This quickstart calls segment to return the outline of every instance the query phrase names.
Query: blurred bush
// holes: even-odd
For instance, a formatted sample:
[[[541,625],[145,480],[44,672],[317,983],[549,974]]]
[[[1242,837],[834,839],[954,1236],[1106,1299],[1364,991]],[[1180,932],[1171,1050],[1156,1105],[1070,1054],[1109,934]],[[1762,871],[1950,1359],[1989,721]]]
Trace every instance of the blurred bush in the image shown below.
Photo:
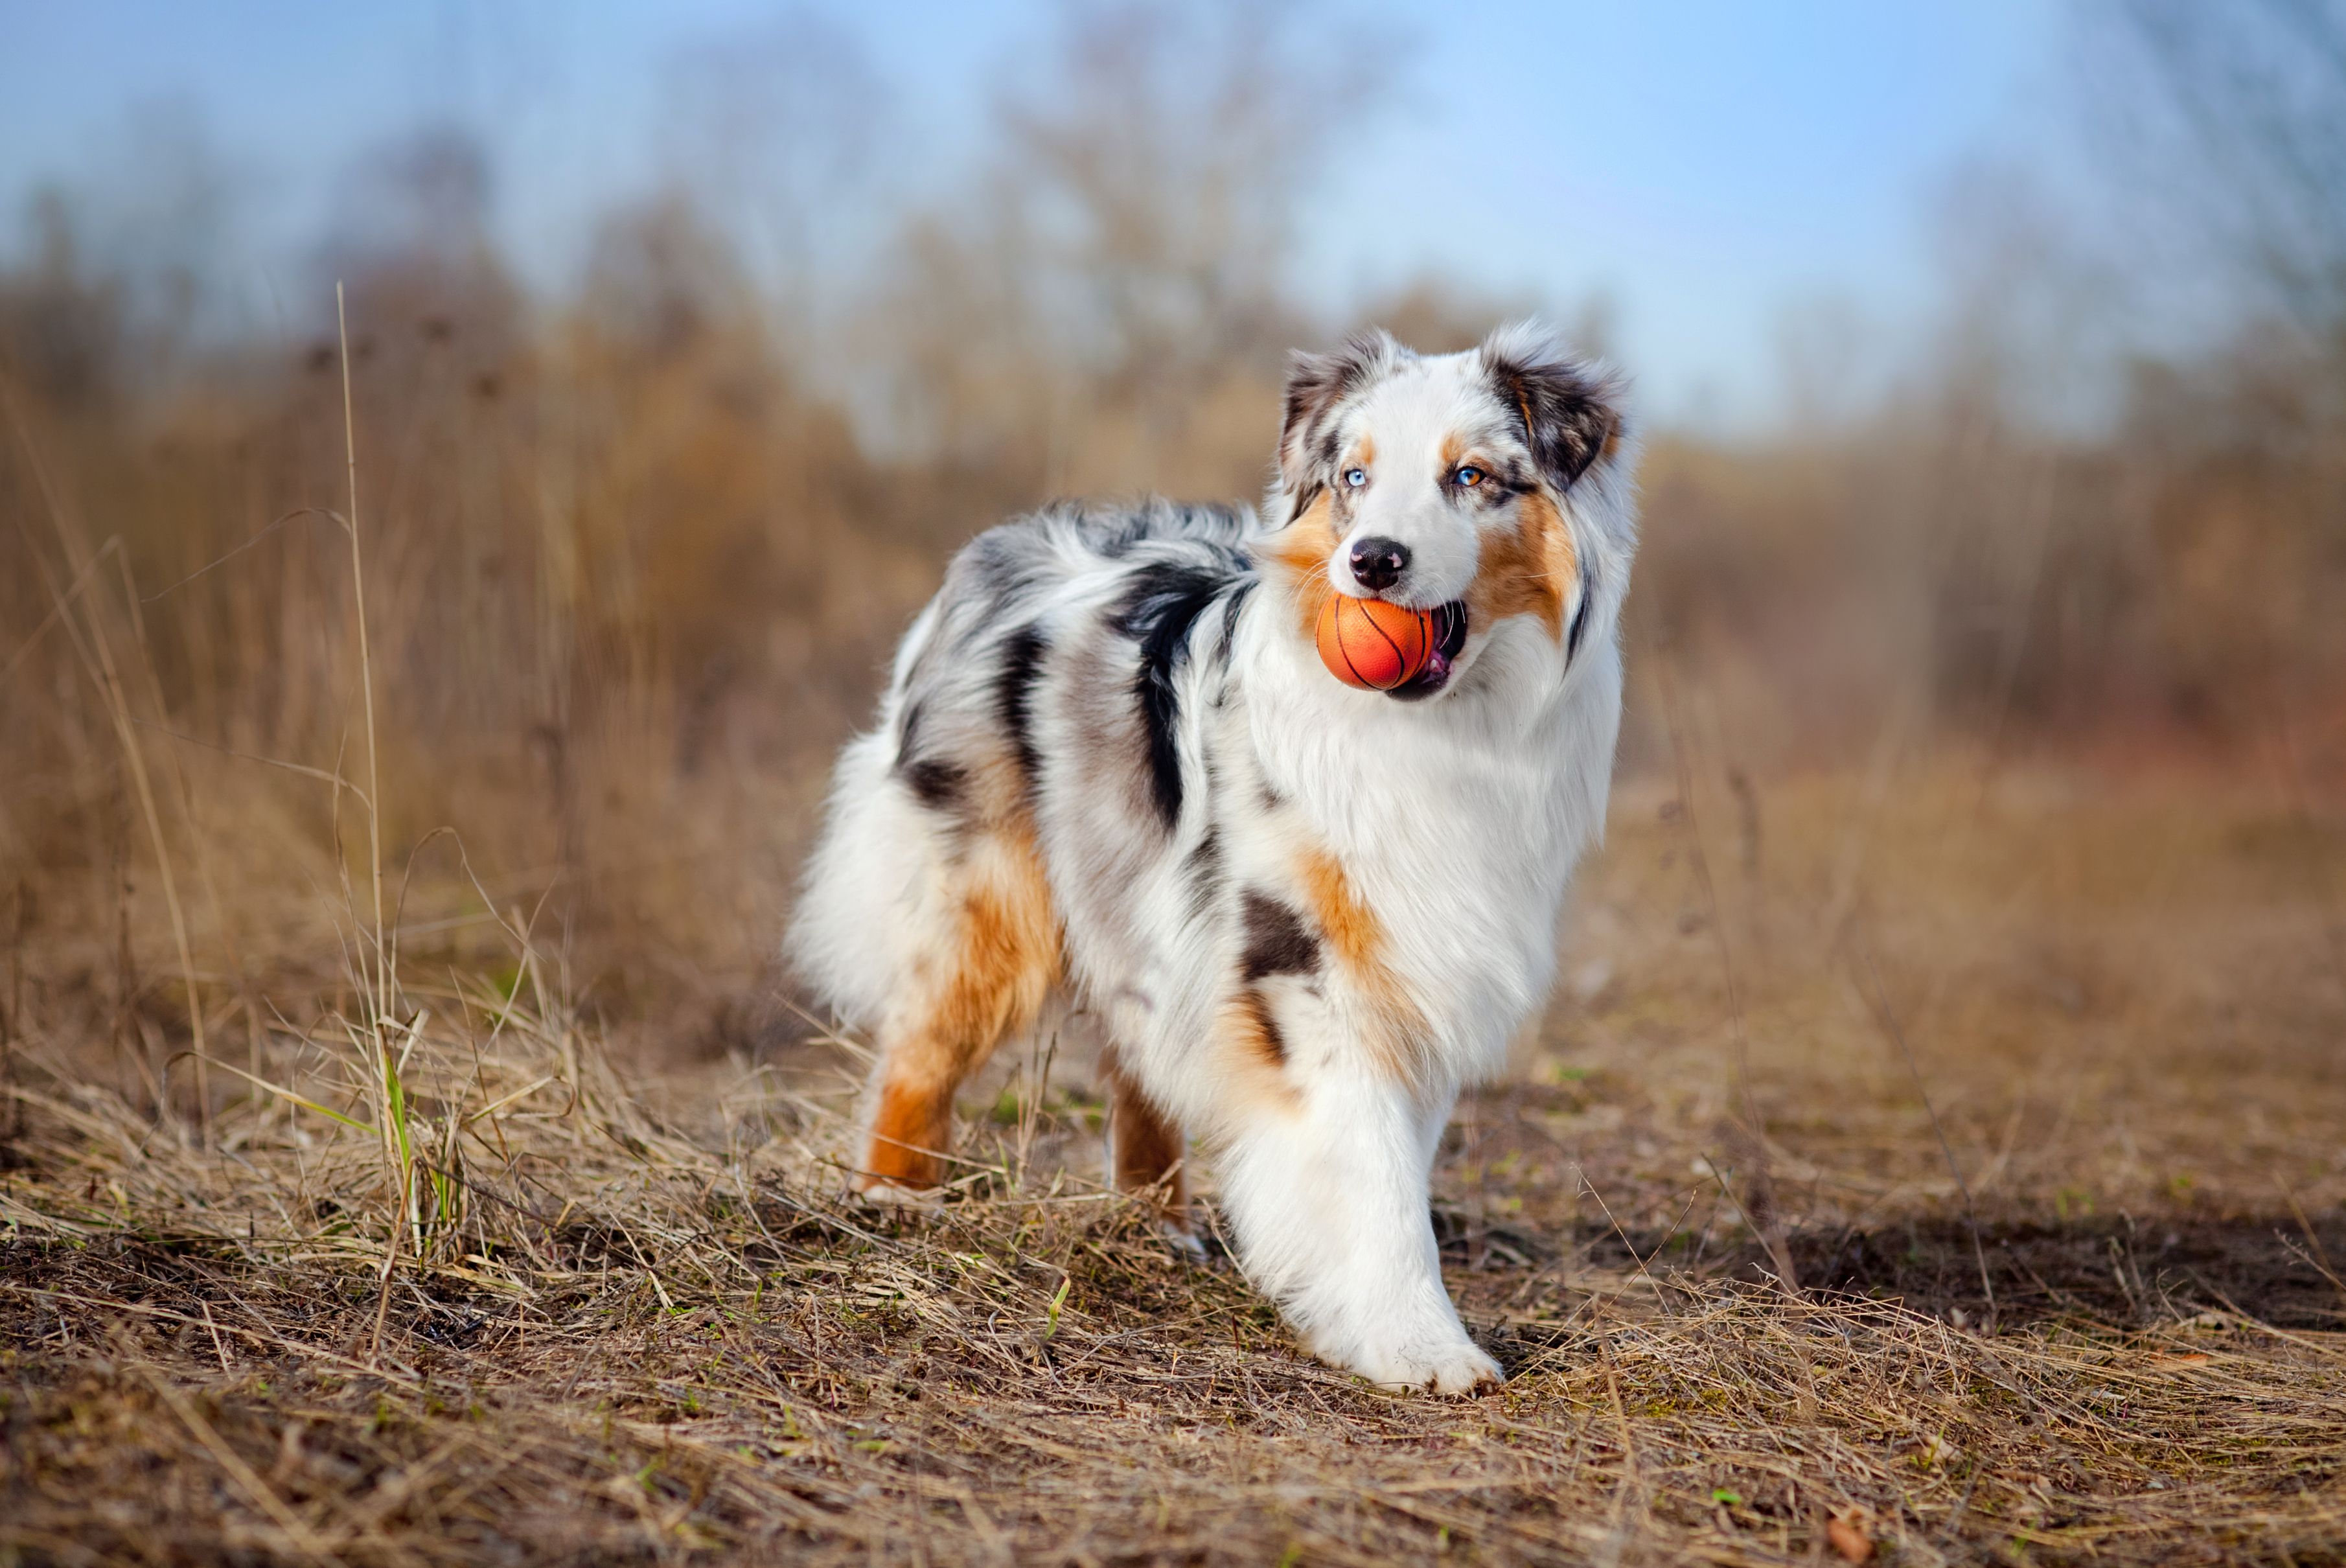
[[[521,287],[489,237],[494,171],[461,134],[423,131],[354,170],[347,215],[321,248],[313,301],[343,280],[388,843],[402,860],[441,823],[461,827],[475,882],[427,844],[414,904],[454,932],[483,898],[554,903],[612,995],[692,995],[760,973],[830,753],[869,707],[887,650],[959,540],[1055,493],[1253,494],[1271,453],[1285,351],[1345,330],[1292,293],[1293,215],[1347,132],[1377,108],[1390,52],[1362,30],[1357,59],[1311,62],[1293,13],[1146,5],[1071,11],[1044,89],[999,94],[990,152],[959,196],[896,211],[860,262],[826,259],[818,207],[868,152],[863,94],[805,98],[833,117],[780,127],[790,162],[761,185],[751,118],[721,114],[803,66],[790,48],[739,53],[699,83],[729,160],[684,158],[667,188],[605,222],[575,290],[553,297]],[[1632,657],[1665,660],[1728,698],[1736,752],[1755,768],[1817,765],[1873,745],[1888,715],[2001,746],[2146,737],[2213,751],[2283,727],[2320,776],[2346,712],[2346,243],[2336,224],[2346,53],[2339,8],[2269,3],[2211,45],[2189,7],[2145,4],[2096,14],[2115,58],[2108,97],[2235,174],[2160,199],[2223,207],[2224,329],[2156,353],[2065,336],[2106,280],[2029,239],[2025,177],[1982,176],[1961,201],[1942,332],[1876,396],[1792,395],[1765,440],[1651,432]],[[322,780],[360,756],[340,351],[329,304],[296,311],[301,330],[224,330],[207,311],[201,247],[107,246],[74,192],[48,193],[0,285],[0,856],[18,918],[76,955],[52,977],[132,999],[162,942],[122,889],[149,874],[156,833],[187,863],[200,946],[237,969],[290,962],[301,910],[348,875],[349,802]],[[1513,310],[1428,280],[1365,312],[1426,350],[1461,348]],[[721,194],[756,187],[783,206],[758,241]],[[157,827],[138,826],[139,769],[161,781]],[[2055,394],[2095,354],[2099,400]],[[1605,347],[1601,300],[1576,315],[1583,339]],[[2333,49],[2310,65],[2290,30],[2311,26]],[[2270,108],[2270,70],[2289,71],[2288,114]],[[1633,715],[1631,762],[1658,745]]]

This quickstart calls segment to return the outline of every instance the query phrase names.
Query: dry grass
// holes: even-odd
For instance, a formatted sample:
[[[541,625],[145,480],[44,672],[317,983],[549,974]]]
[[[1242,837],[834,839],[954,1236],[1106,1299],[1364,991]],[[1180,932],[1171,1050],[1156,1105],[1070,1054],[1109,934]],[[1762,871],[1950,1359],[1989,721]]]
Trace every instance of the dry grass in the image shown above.
[[[825,1036],[627,1082],[525,939],[501,979],[400,982],[385,1036],[399,1093],[381,1093],[366,1027],[324,1005],[267,1033],[264,1076],[363,1128],[257,1091],[218,1113],[215,1147],[101,1086],[70,1041],[33,1036],[14,1053],[0,1291],[7,1427],[0,1539],[22,1561],[680,1559],[721,1552],[823,1561],[1818,1561],[1873,1542],[1877,1561],[2337,1561],[2346,1550],[2346,1298],[2335,998],[2300,850],[2276,859],[2259,799],[2204,783],[2079,797],[2092,775],[2018,771],[1981,798],[1977,768],[1947,760],[1901,788],[1852,851],[1850,779],[1786,780],[1739,813],[1697,758],[1688,793],[1632,782],[1576,925],[1567,997],[1511,1084],[1469,1102],[1437,1176],[1445,1251],[1471,1323],[1513,1369],[1504,1392],[1471,1402],[1389,1397],[1303,1359],[1239,1278],[1169,1257],[1140,1212],[1096,1188],[1097,1109],[1082,1060],[1004,1062],[975,1089],[959,1197],[931,1219],[875,1217],[842,1196],[853,1049]],[[1981,1211],[1979,1251],[1913,1082],[1851,975],[1865,946]],[[1722,945],[1737,972],[1766,1145],[1736,1142],[1735,1033],[1719,962]],[[1782,1226],[1803,1292],[1770,1282],[1753,1221]]]
[[[1054,491],[1250,491],[1278,415],[1282,347],[1336,335],[1286,291],[1296,201],[1369,94],[1311,27],[1137,46],[1139,12],[1073,6],[1038,98],[1002,94],[996,154],[822,320],[765,300],[724,233],[676,198],[613,217],[571,297],[525,297],[474,214],[352,251],[351,338],[297,300],[288,331],[184,354],[69,231],[0,281],[0,1562],[529,1562],[735,1556],[950,1561],[2346,1562],[2346,704],[2338,345],[2252,332],[2194,361],[2137,365],[2107,433],[2042,428],[2032,359],[1919,362],[1912,396],[1752,449],[1657,434],[1647,455],[1622,788],[1568,938],[1561,999],[1504,1083],[1466,1101],[1435,1172],[1450,1283],[1513,1379],[1475,1402],[1391,1398],[1307,1361],[1235,1273],[1169,1257],[1142,1215],[1096,1187],[1098,1104],[1082,1048],[996,1064],[969,1092],[961,1190],[936,1217],[876,1217],[842,1196],[855,1049],[793,1019],[770,956],[829,759],[949,547]],[[1423,348],[1465,347],[1500,313],[1431,283],[1380,313]],[[848,341],[905,439],[872,444],[827,368]],[[2035,336],[2035,306],[1996,277],[2012,317],[1947,300],[1955,339]]]

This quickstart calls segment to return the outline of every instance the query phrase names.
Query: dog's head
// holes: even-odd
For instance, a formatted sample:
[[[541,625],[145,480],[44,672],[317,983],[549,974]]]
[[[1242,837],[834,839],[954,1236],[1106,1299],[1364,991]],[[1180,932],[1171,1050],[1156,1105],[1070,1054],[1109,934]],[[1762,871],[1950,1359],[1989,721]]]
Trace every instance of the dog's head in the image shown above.
[[[1381,331],[1358,335],[1332,353],[1295,355],[1290,376],[1265,553],[1290,582],[1308,638],[1328,593],[1341,593],[1434,611],[1438,649],[1421,674],[1389,695],[1405,699],[1428,697],[1452,686],[1502,623],[1519,616],[1533,621],[1566,665],[1584,637],[1607,542],[1589,532],[1618,516],[1617,468],[1626,463],[1618,386],[1605,371],[1571,354],[1546,331],[1526,323],[1497,330],[1475,351],[1421,358]]]

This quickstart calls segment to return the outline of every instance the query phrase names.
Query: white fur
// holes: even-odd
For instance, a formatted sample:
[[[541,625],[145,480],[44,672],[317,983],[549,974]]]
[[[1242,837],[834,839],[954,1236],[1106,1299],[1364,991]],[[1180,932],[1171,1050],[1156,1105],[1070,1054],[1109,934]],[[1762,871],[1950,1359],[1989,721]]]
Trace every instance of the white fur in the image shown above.
[[[1501,1068],[1508,1042],[1544,1003],[1555,969],[1557,921],[1574,863],[1601,832],[1623,688],[1616,625],[1634,549],[1627,443],[1617,439],[1567,483],[1538,485],[1562,513],[1584,570],[1564,606],[1581,625],[1576,653],[1535,615],[1472,626],[1445,687],[1415,703],[1338,684],[1299,628],[1290,575],[1250,567],[1327,475],[1308,446],[1370,443],[1376,455],[1326,568],[1339,588],[1356,588],[1344,557],[1359,537],[1395,537],[1412,551],[1410,575],[1387,596],[1423,607],[1465,596],[1490,538],[1509,518],[1445,491],[1441,454],[1464,433],[1515,463],[1536,411],[1492,395],[1494,360],[1566,365],[1609,401],[1612,386],[1531,329],[1511,329],[1470,353],[1419,360],[1382,339],[1366,343],[1362,383],[1290,420],[1263,528],[1230,513],[1050,514],[993,532],[964,554],[900,650],[878,728],[847,747],[792,934],[800,966],[847,1020],[877,1036],[883,1079],[956,972],[972,889],[996,886],[1029,823],[1064,935],[1062,986],[1102,1024],[1123,1073],[1209,1148],[1242,1265],[1317,1355],[1378,1382],[1459,1392],[1499,1375],[1466,1334],[1443,1285],[1428,1211],[1430,1165],[1458,1091]],[[1251,983],[1286,1051],[1275,1068],[1233,1056],[1229,1020],[1250,951],[1247,893],[1309,913],[1313,856],[1331,858],[1380,936],[1373,971],[1343,962],[1329,929],[1315,927],[1317,967]],[[1233,585],[1261,577],[1232,615],[1220,593],[1193,616],[1170,672],[1182,800],[1170,824],[1152,813],[1136,636],[1117,629],[1145,577],[1229,557]],[[1014,633],[1027,628],[1049,647],[1024,690],[1032,769],[1022,798],[987,797],[982,781],[1016,765]],[[1405,1063],[1392,1066],[1398,994]]]

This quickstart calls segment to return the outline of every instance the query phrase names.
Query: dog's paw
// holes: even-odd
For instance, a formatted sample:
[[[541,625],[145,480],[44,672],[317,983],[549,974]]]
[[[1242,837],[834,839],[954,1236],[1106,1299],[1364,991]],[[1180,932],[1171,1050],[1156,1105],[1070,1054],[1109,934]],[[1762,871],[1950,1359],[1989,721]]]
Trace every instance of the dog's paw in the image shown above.
[[[1498,1363],[1469,1340],[1462,1339],[1402,1347],[1390,1351],[1367,1353],[1352,1365],[1352,1370],[1382,1386],[1404,1390],[1459,1395],[1496,1388],[1504,1379]]]
[[[853,1187],[853,1196],[862,1203],[875,1208],[892,1211],[935,1212],[943,1207],[943,1196],[940,1190],[933,1188],[911,1188],[883,1180],[875,1180]]]
[[[1203,1267],[1210,1264],[1211,1255],[1202,1239],[1188,1226],[1166,1220],[1159,1225],[1160,1235],[1178,1261],[1191,1266]]]

